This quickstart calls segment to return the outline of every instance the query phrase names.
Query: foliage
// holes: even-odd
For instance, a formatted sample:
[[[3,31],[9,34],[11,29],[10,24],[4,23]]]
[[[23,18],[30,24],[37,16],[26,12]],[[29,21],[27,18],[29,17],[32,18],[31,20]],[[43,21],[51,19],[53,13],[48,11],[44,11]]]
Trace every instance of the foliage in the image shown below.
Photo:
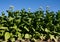
[[[40,9],[34,12],[32,12],[28,11],[28,12],[24,9],[20,10],[22,11],[16,10],[18,11],[14,11],[11,9],[9,10],[7,10],[8,16],[5,16],[5,14],[3,11],[2,14],[0,17],[0,39],[8,41],[9,39],[13,42],[18,39],[19,40],[26,38],[31,39],[35,38],[34,39],[34,40],[37,39],[42,39],[42,40],[47,38],[48,40],[48,38],[52,39],[56,39],[57,36],[59,39],[60,35],[60,11],[59,11],[55,13],[52,11],[48,11],[47,9],[45,13],[44,11]],[[12,10],[12,11],[11,12],[11,10]]]

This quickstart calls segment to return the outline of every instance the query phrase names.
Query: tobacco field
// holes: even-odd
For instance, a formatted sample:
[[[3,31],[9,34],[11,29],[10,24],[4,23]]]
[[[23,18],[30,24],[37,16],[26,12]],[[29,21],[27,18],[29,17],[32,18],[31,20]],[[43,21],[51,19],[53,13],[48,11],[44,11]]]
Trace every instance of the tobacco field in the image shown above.
[[[2,12],[1,14],[3,15],[0,15],[0,42],[44,42],[42,41],[53,42],[51,41],[56,42],[58,42],[60,39],[60,10],[56,11],[58,12],[51,11],[47,9],[45,10],[47,11],[45,11],[40,8],[39,9],[39,10],[34,11],[36,12],[31,12],[29,8],[27,12],[25,9],[23,9],[14,11],[11,7],[10,9],[6,10],[7,14],[8,14],[7,16],[6,13]]]

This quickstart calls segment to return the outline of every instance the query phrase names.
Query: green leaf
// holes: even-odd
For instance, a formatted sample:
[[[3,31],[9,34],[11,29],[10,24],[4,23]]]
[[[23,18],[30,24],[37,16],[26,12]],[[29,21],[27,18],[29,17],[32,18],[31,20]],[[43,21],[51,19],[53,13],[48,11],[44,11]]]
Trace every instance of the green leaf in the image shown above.
[[[30,38],[30,35],[29,34],[25,34],[25,38]]]
[[[49,34],[50,38],[51,39],[55,39],[54,35]]]
[[[0,27],[1,30],[8,30],[8,27]]]
[[[11,33],[7,32],[5,34],[5,40],[8,40],[10,38],[10,34]]]
[[[24,30],[25,28],[28,32],[30,30],[25,26],[24,25]]]
[[[11,38],[11,41],[14,42],[15,42],[15,38]]]
[[[21,33],[17,32],[18,38],[18,40],[21,40],[22,38]]]
[[[51,32],[46,28],[45,28],[45,32]]]
[[[9,21],[11,21],[15,18],[10,17],[9,16]]]

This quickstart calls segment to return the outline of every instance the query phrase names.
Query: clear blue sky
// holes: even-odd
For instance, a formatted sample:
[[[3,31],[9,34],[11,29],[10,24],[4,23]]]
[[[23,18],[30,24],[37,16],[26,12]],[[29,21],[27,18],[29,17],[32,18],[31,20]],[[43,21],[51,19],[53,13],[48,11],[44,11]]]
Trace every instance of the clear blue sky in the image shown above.
[[[48,6],[50,7],[50,10],[55,11],[60,10],[60,0],[0,0],[0,14],[1,12],[1,11],[5,11],[10,7],[8,6],[13,5],[15,10],[19,10],[23,8],[27,9],[30,8],[31,8],[31,11],[33,11],[37,10],[41,5],[45,11],[47,5]]]

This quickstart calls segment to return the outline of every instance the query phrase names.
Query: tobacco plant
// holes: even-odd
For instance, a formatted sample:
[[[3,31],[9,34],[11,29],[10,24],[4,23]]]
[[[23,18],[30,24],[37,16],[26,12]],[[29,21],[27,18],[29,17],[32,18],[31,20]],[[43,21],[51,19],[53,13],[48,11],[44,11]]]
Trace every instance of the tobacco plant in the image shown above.
[[[25,39],[29,40],[30,39],[35,41],[36,42],[36,39],[39,39],[43,41],[44,40],[48,40],[49,39],[53,40],[54,38],[55,42],[58,42],[58,40],[60,37],[60,11],[56,12],[47,10],[45,11],[43,11],[40,7],[39,10],[38,10],[34,12],[29,11],[31,10],[26,11],[25,9],[21,9],[19,12],[19,10],[15,11],[11,8],[8,9],[10,10],[5,11],[8,13],[7,17],[3,11],[2,14],[0,17],[0,39],[7,42],[10,40],[11,42],[15,42],[17,40],[21,40]],[[1,42],[2,42],[2,41],[1,40]]]

